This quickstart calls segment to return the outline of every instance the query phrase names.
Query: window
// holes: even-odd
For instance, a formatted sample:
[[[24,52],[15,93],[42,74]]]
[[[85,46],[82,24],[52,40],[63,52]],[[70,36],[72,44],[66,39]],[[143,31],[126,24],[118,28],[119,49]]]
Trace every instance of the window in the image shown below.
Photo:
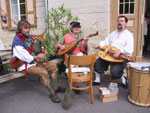
[[[16,23],[21,20],[24,19],[25,19],[32,25],[30,26],[35,26],[37,25],[36,14],[36,0],[0,0],[0,9],[1,7],[0,14],[1,18],[0,18],[2,21],[1,25],[3,29],[6,28],[4,29],[9,29],[12,30],[10,29],[14,30],[11,28],[16,28],[15,22]]]
[[[11,16],[12,20],[13,20],[17,23],[19,20],[26,19],[26,15],[25,4],[25,0],[10,0],[10,4]],[[15,27],[16,26],[12,21],[12,27]]]
[[[134,8],[135,0],[119,0],[119,14],[134,14]]]

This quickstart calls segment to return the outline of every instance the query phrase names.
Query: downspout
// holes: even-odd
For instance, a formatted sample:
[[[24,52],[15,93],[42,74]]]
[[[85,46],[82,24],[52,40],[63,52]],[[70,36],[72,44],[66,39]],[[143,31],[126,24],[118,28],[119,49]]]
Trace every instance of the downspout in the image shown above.
[[[48,9],[48,0],[44,0],[45,10],[45,21],[47,19]],[[46,22],[46,28],[48,28],[48,24]],[[46,29],[46,33],[48,33],[48,29]]]

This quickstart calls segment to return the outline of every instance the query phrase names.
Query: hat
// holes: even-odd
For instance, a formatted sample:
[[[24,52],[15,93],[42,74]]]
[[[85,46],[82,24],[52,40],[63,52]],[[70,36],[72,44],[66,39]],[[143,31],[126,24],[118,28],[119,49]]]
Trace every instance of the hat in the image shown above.
[[[79,22],[71,22],[70,24],[71,28],[81,28],[81,26]]]

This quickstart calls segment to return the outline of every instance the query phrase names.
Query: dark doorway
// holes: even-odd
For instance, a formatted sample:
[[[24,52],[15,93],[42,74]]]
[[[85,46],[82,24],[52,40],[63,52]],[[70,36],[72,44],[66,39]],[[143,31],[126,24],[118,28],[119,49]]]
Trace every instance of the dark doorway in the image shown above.
[[[144,60],[148,61],[149,60],[150,62],[150,7],[149,3],[150,5],[150,0],[146,0],[145,9],[145,13],[144,28],[144,39],[143,54]]]

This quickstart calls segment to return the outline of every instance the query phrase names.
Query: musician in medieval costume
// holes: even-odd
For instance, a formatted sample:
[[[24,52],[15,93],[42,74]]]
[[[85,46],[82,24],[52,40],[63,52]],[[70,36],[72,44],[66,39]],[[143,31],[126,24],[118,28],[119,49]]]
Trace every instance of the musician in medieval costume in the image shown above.
[[[97,45],[95,45],[95,49],[98,49],[108,45],[117,48],[118,50],[113,53],[112,56],[117,59],[118,58],[119,58],[120,53],[122,53],[128,56],[132,56],[132,55],[134,48],[134,40],[132,35],[131,32],[128,31],[126,27],[127,27],[128,20],[127,17],[123,16],[119,16],[117,21],[118,23],[117,27],[118,29],[112,32],[109,36],[105,38],[105,40],[101,42]],[[106,61],[100,58],[99,57],[96,61],[94,68],[96,76],[96,78],[94,82],[93,80],[93,84],[96,85],[100,84],[100,75],[102,75],[108,68],[109,64],[113,65],[112,66],[111,70],[112,75],[112,79],[116,79],[121,78],[123,84],[122,84],[124,88],[127,88],[127,82],[125,80],[124,76],[122,76],[124,72],[123,72],[126,66],[126,64],[127,62],[116,63],[114,62],[112,63],[108,61]]]
[[[79,43],[75,49],[69,54],[73,55],[80,56],[86,55],[88,51],[87,52],[87,47],[88,37],[84,37],[84,38],[80,35],[80,30],[81,26],[79,22],[71,22],[70,25],[71,32],[65,35],[63,40],[60,40],[56,47],[58,49],[64,50],[65,48],[64,44],[71,43],[69,42],[77,41],[83,38],[83,40],[80,42]],[[67,91],[66,89],[64,100],[62,103],[63,108],[65,109],[69,109],[72,103],[72,98],[74,94],[74,92],[70,91],[69,88],[69,86]],[[74,90],[76,94],[80,94],[81,92],[78,90]],[[73,84],[76,85],[78,84]],[[74,67],[73,65],[72,67]],[[76,87],[78,87],[77,85]]]
[[[39,76],[43,84],[49,91],[50,95],[50,99],[55,103],[59,103],[60,101],[60,100],[56,94],[56,92],[60,91],[60,87],[58,87],[57,78],[57,71],[56,64],[51,62],[46,62],[42,67],[38,67],[36,61],[36,60],[40,59],[44,59],[46,58],[45,54],[43,54],[41,53],[35,56],[34,50],[33,46],[34,40],[29,34],[30,28],[30,24],[25,20],[20,20],[17,27],[16,37],[15,35],[12,45],[13,54],[12,52],[13,57],[16,57],[25,63],[16,69],[19,71],[22,71],[26,73],[26,78],[28,73],[28,75],[30,75]],[[50,73],[50,77],[49,75]]]
[[[64,50],[65,48],[66,47],[62,44],[66,44],[71,42],[81,40],[79,39],[83,38],[80,34],[80,30],[81,26],[79,22],[72,22],[70,23],[71,33],[69,33],[64,36],[64,40],[61,40],[57,46],[55,47],[58,49]],[[82,55],[87,54],[87,44],[88,38],[86,37],[84,37],[84,40],[79,43],[72,53],[72,55],[80,56],[84,56]]]
[[[88,51],[87,52],[87,47],[88,37],[84,37],[84,38],[80,35],[80,30],[81,26],[79,22],[71,22],[70,25],[71,32],[69,33],[64,36],[64,40],[61,40],[56,47],[58,49],[64,50],[65,48],[66,47],[62,44],[66,44],[74,41],[77,41],[83,38],[84,40],[82,40],[82,41],[78,43],[77,47],[71,52],[73,53],[70,53],[71,55],[80,56],[86,55]],[[77,93],[81,92],[79,90],[75,90],[76,94]],[[73,64],[72,67],[75,67]]]

